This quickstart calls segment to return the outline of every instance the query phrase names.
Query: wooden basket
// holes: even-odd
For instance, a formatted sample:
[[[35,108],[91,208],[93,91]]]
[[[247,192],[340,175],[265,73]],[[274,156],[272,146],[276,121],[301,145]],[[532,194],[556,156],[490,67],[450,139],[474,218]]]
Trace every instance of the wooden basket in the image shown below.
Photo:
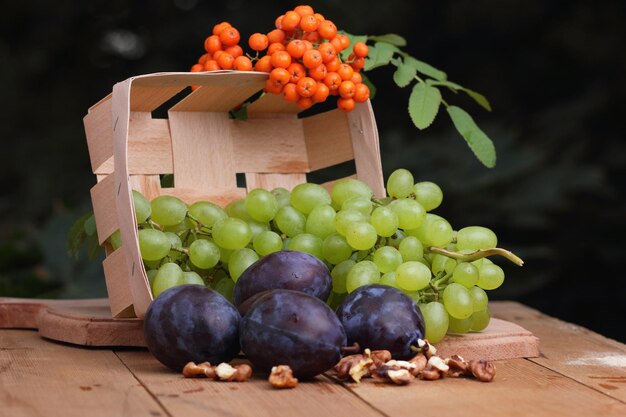
[[[132,196],[132,188],[142,192],[149,200],[160,195],[174,195],[189,203],[206,199],[223,206],[236,199],[244,197],[247,191],[259,187],[270,189],[278,186],[290,189],[307,179],[307,173],[352,160],[356,167],[355,177],[370,185],[375,195],[384,196],[384,190],[377,130],[370,103],[357,104],[353,112],[345,113],[338,109],[302,118],[298,117],[299,108],[276,95],[266,94],[248,106],[248,120],[240,121],[229,118],[229,111],[263,89],[268,74],[253,72],[222,71],[207,73],[159,73],[133,77],[115,85],[112,93],[89,109],[84,122],[92,169],[98,180],[91,192],[99,242],[107,248],[107,256],[103,264],[112,317],[143,317],[152,297],[139,249]],[[192,85],[200,86],[168,109],[168,119],[153,118],[151,113]],[[121,233],[123,245],[113,252],[105,242],[119,228]],[[173,174],[175,187],[161,188],[160,174]],[[246,188],[237,188],[236,176],[239,172],[245,174]]]

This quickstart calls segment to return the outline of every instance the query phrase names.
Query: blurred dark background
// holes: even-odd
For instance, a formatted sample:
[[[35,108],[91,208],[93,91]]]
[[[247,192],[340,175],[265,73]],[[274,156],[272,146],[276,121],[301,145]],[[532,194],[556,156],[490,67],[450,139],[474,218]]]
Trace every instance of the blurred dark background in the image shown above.
[[[373,103],[379,129],[385,175],[402,166],[411,170],[417,179],[437,181],[444,190],[444,204],[438,211],[457,228],[479,223],[497,231],[502,246],[513,250],[526,260],[524,268],[503,264],[507,276],[504,286],[491,293],[494,299],[515,299],[561,318],[626,342],[626,290],[623,261],[626,251],[623,235],[626,223],[626,144],[623,131],[625,88],[626,3],[621,0],[588,2],[530,0],[358,1],[313,1],[308,3],[347,31],[358,34],[398,33],[408,39],[408,51],[418,58],[446,71],[450,79],[487,95],[494,109],[490,114],[466,98],[448,93],[444,98],[467,109],[495,142],[499,159],[495,169],[486,169],[475,159],[444,113],[424,132],[414,128],[405,109],[410,89],[399,90],[391,81],[392,71],[382,67],[369,73],[379,92]],[[88,107],[110,92],[112,85],[133,75],[164,71],[186,71],[202,52],[202,43],[214,24],[227,19],[247,38],[253,32],[271,30],[275,17],[299,4],[282,1],[265,2],[178,0],[144,1],[7,1],[0,16],[0,57],[2,136],[0,211],[0,295],[28,297],[92,297],[106,294],[99,260],[70,260],[65,251],[66,232],[79,216],[90,210],[89,190],[96,180],[91,173],[82,121]]]

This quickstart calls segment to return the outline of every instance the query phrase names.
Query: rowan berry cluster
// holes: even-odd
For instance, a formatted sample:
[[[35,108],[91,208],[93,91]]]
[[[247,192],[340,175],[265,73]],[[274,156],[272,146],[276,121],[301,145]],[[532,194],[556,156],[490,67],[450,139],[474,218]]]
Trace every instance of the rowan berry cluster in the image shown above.
[[[352,47],[352,52],[344,62],[341,58],[342,52],[350,47],[350,39],[346,35],[339,33],[334,23],[316,12],[309,5],[301,5],[278,17],[275,22],[275,29],[266,34],[254,33],[249,37],[248,44],[257,54],[253,57],[245,56],[242,49],[238,44],[240,40],[239,32],[227,22],[223,22],[213,27],[213,34],[207,38],[204,45],[206,52],[190,70],[194,72],[227,69],[246,71],[251,70],[270,73],[264,91],[275,94],[282,94],[285,100],[296,103],[301,109],[306,109],[317,103],[323,102],[330,96],[338,96],[337,106],[344,111],[352,111],[357,103],[368,101],[370,92],[368,86],[362,82],[360,71],[364,66],[369,47],[363,42],[356,42]]]

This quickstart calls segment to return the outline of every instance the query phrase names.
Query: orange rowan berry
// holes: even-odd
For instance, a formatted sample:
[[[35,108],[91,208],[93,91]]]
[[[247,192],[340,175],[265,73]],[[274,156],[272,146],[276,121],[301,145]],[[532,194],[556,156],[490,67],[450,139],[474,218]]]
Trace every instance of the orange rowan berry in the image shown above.
[[[305,110],[311,107],[314,103],[312,99],[308,97],[302,97],[298,100],[297,104],[301,109]]]
[[[280,29],[274,29],[267,34],[268,41],[270,44],[275,43],[281,43],[285,40],[286,36],[284,31]]]
[[[364,58],[368,55],[369,49],[365,42],[356,42],[353,47],[354,54],[358,57]]]
[[[305,52],[302,59],[304,66],[310,69],[314,68],[322,64],[323,62],[321,53],[317,50],[311,49]]]
[[[285,85],[282,90],[283,96],[286,101],[293,102],[297,102],[300,98],[299,94],[297,92],[297,88],[296,84],[290,82]]]
[[[212,34],[215,35],[219,36],[223,30],[232,26],[231,24],[225,21],[215,25],[212,30]]]
[[[225,49],[225,53],[226,52],[230,54],[235,58],[239,57],[243,55],[243,49],[238,45],[233,45],[235,46],[230,46]]]
[[[312,15],[303,16],[300,21],[300,27],[306,32],[312,32],[316,31],[319,25],[319,21],[311,14]]]
[[[350,64],[352,68],[356,71],[360,71],[365,65],[365,58],[361,57],[357,57],[359,58],[355,58]]]
[[[289,42],[286,47],[286,51],[294,58],[301,58],[307,50],[306,46],[302,40],[294,39]]]
[[[222,69],[224,69],[228,70],[233,68],[235,58],[227,52],[223,52],[225,53],[220,54],[218,59],[217,57],[217,62]]]
[[[351,98],[339,98],[337,102],[337,107],[346,112],[349,112],[353,110],[355,106],[355,101]]]
[[[240,35],[238,30],[233,27],[227,27],[220,33],[219,37],[223,45],[228,46],[233,46],[237,44],[240,40]]]
[[[321,39],[321,38],[318,32],[316,31],[311,31],[313,32],[306,33],[303,37],[303,39],[313,43],[319,43]]]
[[[291,63],[291,58],[290,54],[286,51],[275,51],[271,56],[271,61],[272,65],[276,68],[287,68]]]
[[[191,67],[190,72],[200,72],[204,71],[204,65],[197,63],[199,64],[195,64]]]
[[[356,102],[361,103],[367,101],[369,98],[370,92],[369,88],[366,84],[360,83],[355,85],[355,90],[353,98]]]
[[[302,78],[306,76],[306,70],[302,64],[296,62],[292,62],[287,68],[287,70],[290,74],[290,82],[292,83],[296,83]]]
[[[324,20],[319,24],[318,29],[317,29],[321,37],[325,39],[331,39],[335,37],[337,33],[337,28],[333,22],[329,20]]]
[[[270,73],[269,80],[271,80],[274,84],[278,84],[282,86],[286,85],[289,81],[291,76],[290,75],[288,71],[284,68],[274,68]]]
[[[198,61],[198,64],[204,65],[204,63],[208,60],[212,59],[212,58],[211,54],[207,52],[200,57]]]
[[[318,48],[318,49],[322,55],[323,63],[327,63],[335,57],[336,57],[337,52],[331,42],[325,42],[321,44],[320,44]]]
[[[300,23],[301,17],[297,12],[293,11],[287,11],[284,15],[281,21],[281,28],[287,31],[291,31],[296,29]]]
[[[252,69],[252,64],[251,59],[245,56],[239,56],[237,57],[236,57],[233,63],[233,69],[241,71],[251,71]]]
[[[277,17],[275,21],[275,27],[278,29],[282,29],[282,21],[284,17],[284,15],[281,15]]]
[[[348,48],[350,44],[350,40],[346,35],[342,34],[337,34],[336,37],[337,38],[339,39],[341,45],[341,49],[344,50]]]
[[[317,90],[311,98],[313,102],[318,103],[323,102],[326,100],[330,93],[328,86],[322,82],[318,82],[317,86]]]
[[[213,54],[213,60],[217,61],[222,54],[226,52],[222,50],[219,50],[217,51]]]
[[[342,81],[342,80],[340,76],[337,72],[328,72],[326,76],[323,81],[325,85],[327,85],[330,91],[332,92],[338,89]]]
[[[302,17],[308,16],[314,14],[314,11],[312,7],[308,5],[300,5],[296,7],[295,6],[294,11],[297,13]]]
[[[314,16],[320,23],[324,21],[325,20],[326,20],[324,16],[322,14],[318,13],[314,13]]]
[[[264,34],[259,33],[255,33],[250,36],[248,41],[250,48],[256,51],[262,51],[268,48],[269,43],[268,36]]]
[[[284,44],[276,42],[277,43],[271,43],[268,48],[267,53],[267,54],[271,56],[272,55],[276,52],[279,51],[285,51],[286,48]]]
[[[352,78],[350,80],[356,85],[360,83],[362,83],[362,78],[361,74],[355,71],[353,74]]]
[[[271,56],[267,55],[261,58],[255,63],[254,68],[255,71],[264,72],[269,73],[273,68],[272,64],[271,63]]]
[[[280,94],[282,91],[283,87],[284,86],[279,83],[274,83],[271,79],[267,79],[265,85],[265,91],[271,93],[276,94]]]
[[[207,60],[204,65],[204,71],[214,71],[219,70],[221,69],[218,63],[215,59],[211,60]]]
[[[351,98],[354,96],[355,90],[355,84],[350,80],[346,80],[341,83],[338,90],[341,97],[344,98]]]
[[[335,56],[334,58],[327,62],[325,64],[329,72],[336,72],[339,68],[341,64],[339,57]]]
[[[315,49],[313,43],[307,40],[306,40],[301,41],[305,44],[306,50],[308,50]]]
[[[328,72],[326,66],[323,64],[321,64],[315,68],[309,69],[309,76],[317,81],[323,81],[326,76]]]
[[[298,94],[302,97],[311,97],[316,92],[317,88],[317,82],[313,79],[309,77],[303,77],[298,81],[297,86],[297,90]]]
[[[349,80],[353,77],[354,70],[350,65],[346,64],[340,64],[339,68],[337,72],[340,76],[342,80]]]
[[[222,43],[218,35],[211,35],[205,39],[204,46],[205,50],[209,53],[213,54],[217,51],[222,49]]]

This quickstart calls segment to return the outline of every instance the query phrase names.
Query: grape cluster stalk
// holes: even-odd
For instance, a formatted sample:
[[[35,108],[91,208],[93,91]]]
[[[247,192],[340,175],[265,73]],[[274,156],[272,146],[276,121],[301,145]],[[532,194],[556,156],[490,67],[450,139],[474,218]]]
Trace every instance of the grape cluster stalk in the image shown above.
[[[397,169],[387,179],[387,197],[375,199],[369,185],[355,179],[343,179],[335,183],[330,193],[319,184],[300,183],[291,192],[284,188],[251,190],[245,198],[234,201],[223,208],[205,200],[188,205],[174,196],[160,196],[149,202],[140,192],[132,191],[138,230],[139,246],[154,298],[170,287],[185,284],[206,285],[232,301],[235,283],[247,268],[266,255],[283,250],[306,252],[323,261],[332,273],[332,291],[327,302],[333,309],[350,293],[365,285],[381,284],[397,288],[413,299],[419,306],[426,324],[426,339],[435,344],[448,333],[463,333],[485,330],[490,320],[487,291],[501,287],[505,276],[502,268],[487,257],[500,254],[520,266],[523,261],[510,252],[497,247],[497,234],[484,226],[470,226],[455,230],[447,220],[431,212],[442,204],[443,194],[439,186],[432,182],[415,182],[412,174],[407,169]],[[118,231],[108,240],[114,250],[123,245]]]

